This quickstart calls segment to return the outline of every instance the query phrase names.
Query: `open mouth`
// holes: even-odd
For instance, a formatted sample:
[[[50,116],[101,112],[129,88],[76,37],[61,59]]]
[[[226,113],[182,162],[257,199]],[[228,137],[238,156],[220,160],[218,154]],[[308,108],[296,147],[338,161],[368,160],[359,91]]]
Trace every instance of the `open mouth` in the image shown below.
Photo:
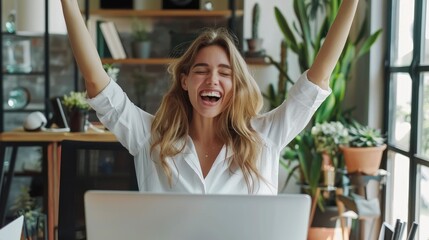
[[[202,100],[207,101],[213,103],[217,102],[221,99],[221,95],[220,92],[216,91],[202,91],[200,94]]]

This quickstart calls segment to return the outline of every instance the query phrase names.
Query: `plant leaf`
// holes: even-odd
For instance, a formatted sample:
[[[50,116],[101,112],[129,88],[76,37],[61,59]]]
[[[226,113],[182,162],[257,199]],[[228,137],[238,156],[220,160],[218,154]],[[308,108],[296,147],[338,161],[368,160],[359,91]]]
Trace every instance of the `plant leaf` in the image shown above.
[[[317,123],[321,123],[329,120],[333,113],[335,108],[335,102],[336,104],[335,96],[332,94],[328,96],[328,97],[319,108],[316,112],[315,115],[315,122]]]
[[[369,51],[371,47],[379,37],[383,31],[380,29],[374,33],[367,38],[365,42],[364,42],[357,55],[357,58],[361,58],[360,57],[368,52],[370,52]]]
[[[280,8],[275,7],[274,10],[276,19],[279,26],[284,36],[285,41],[288,47],[289,47],[295,52],[297,52],[298,51],[297,42],[292,31],[291,30],[288,23],[286,19],[279,9]]]

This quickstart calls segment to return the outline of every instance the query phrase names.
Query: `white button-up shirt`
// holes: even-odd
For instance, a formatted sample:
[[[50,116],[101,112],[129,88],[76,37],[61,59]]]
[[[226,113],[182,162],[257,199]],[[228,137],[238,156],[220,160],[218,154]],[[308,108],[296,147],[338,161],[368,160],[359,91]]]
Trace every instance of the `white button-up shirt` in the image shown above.
[[[240,169],[231,171],[228,165],[228,159],[234,154],[231,148],[224,145],[205,178],[203,176],[195,147],[191,138],[187,136],[184,150],[175,156],[167,158],[167,162],[172,172],[172,183],[171,187],[159,163],[159,149],[151,153],[151,126],[154,116],[144,111],[132,103],[117,83],[111,80],[107,87],[95,97],[87,100],[96,112],[100,120],[110,131],[114,133],[120,143],[125,146],[134,157],[135,168],[140,192],[176,192],[202,194],[249,194],[248,189],[243,175]],[[305,72],[289,91],[287,100],[277,108],[254,118],[251,123],[253,128],[260,134],[263,142],[262,150],[257,162],[258,169],[263,179],[254,188],[253,194],[277,194],[279,163],[281,151],[296,135],[300,133],[310,120],[313,114],[330,93],[309,81]],[[180,142],[177,146],[182,146],[184,142]]]

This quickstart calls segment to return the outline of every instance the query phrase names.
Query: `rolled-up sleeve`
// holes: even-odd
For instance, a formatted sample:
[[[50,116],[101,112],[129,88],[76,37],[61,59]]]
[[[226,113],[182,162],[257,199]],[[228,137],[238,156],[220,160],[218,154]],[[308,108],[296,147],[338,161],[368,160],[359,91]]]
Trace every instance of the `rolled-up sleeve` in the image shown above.
[[[90,105],[96,112],[99,119],[103,125],[113,133],[116,137],[129,151],[132,155],[136,154],[144,143],[150,136],[150,129],[153,119],[152,115],[144,111],[132,103],[126,94],[116,82],[111,80],[107,86],[95,97],[87,100]]]
[[[289,91],[287,98],[279,107],[256,118],[252,123],[257,130],[266,138],[278,145],[279,149],[283,148],[297,135],[302,131],[311,119],[315,112],[329,95],[331,93],[331,89],[325,90],[308,80],[307,75],[307,71],[305,71]]]

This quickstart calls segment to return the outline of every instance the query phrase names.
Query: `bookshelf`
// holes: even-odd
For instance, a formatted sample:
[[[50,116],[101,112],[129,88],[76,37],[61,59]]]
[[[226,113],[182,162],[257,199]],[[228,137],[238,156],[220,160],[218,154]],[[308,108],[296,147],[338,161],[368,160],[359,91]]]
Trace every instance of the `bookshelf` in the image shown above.
[[[122,10],[124,9],[118,10],[108,10],[100,9],[98,10],[90,10],[88,14],[92,16],[111,17],[125,17],[129,18],[134,17],[221,17],[228,18],[232,17],[232,10],[215,10],[211,11],[199,10]],[[236,16],[243,16],[243,10],[237,10],[235,13]]]

